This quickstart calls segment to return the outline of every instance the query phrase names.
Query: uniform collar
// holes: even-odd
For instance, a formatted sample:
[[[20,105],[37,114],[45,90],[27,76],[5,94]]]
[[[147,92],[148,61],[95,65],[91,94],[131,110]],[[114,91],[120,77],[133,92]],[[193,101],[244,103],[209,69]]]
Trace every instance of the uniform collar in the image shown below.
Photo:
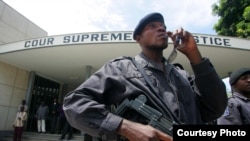
[[[143,54],[143,52],[141,52],[141,53],[136,56],[135,55],[135,60],[140,64],[142,65],[140,66],[144,67],[142,68],[149,67],[156,69],[161,70],[160,67],[160,65],[159,67],[157,63],[156,65],[156,63],[152,61]],[[163,58],[162,61],[165,65],[166,66],[168,64],[165,58]]]
[[[237,97],[246,101],[249,100],[250,100],[250,99],[244,96],[237,92],[233,92],[233,97]]]

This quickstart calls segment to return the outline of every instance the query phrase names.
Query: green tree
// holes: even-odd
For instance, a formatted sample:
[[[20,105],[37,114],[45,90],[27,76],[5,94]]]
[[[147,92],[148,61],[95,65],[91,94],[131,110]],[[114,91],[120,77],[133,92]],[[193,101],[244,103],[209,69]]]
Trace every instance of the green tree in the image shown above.
[[[231,36],[250,39],[250,0],[219,0],[218,3],[214,3],[212,7],[213,13],[214,16],[218,16],[220,18],[216,24],[214,25],[214,29],[218,35]]]

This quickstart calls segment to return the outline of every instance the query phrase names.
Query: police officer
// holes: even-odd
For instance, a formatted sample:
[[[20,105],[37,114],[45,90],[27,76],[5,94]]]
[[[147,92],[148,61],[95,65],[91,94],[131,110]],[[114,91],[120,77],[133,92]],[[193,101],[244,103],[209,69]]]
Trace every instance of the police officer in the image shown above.
[[[208,58],[202,57],[197,46],[194,38],[191,33],[181,28],[174,32],[167,32],[163,16],[159,13],[150,13],[140,20],[133,33],[133,38],[138,43],[141,48],[141,53],[134,57],[136,62],[143,68],[157,93],[152,90],[145,78],[129,57],[122,57],[116,58],[108,62],[84,82],[77,88],[65,96],[64,101],[64,110],[67,118],[71,125],[78,129],[103,140],[114,140],[118,134],[132,141],[158,141],[162,140],[167,141],[172,140],[172,137],[165,133],[146,124],[136,112],[132,114],[127,114],[125,118],[122,116],[111,113],[108,107],[113,104],[118,104],[127,98],[132,99],[142,94],[148,98],[156,97],[158,103],[152,100],[148,99],[147,104],[159,111],[165,116],[167,116],[172,120],[179,123],[192,124],[200,124],[214,120],[221,116],[226,108],[227,100],[225,85],[219,77]],[[172,39],[175,46],[177,46],[177,50],[183,53],[189,60],[194,72],[195,76],[196,91],[193,90],[187,78],[181,75],[174,66],[163,56],[163,52],[168,46],[168,36]],[[181,39],[181,42],[176,43],[176,39]],[[166,109],[169,109],[168,113]]]
[[[230,77],[229,81],[233,92],[232,91],[232,96],[230,97],[228,101],[228,105],[222,117],[221,117],[217,120],[218,124],[222,124],[236,125],[250,124],[250,68],[241,68],[239,69],[234,71],[230,76]]]

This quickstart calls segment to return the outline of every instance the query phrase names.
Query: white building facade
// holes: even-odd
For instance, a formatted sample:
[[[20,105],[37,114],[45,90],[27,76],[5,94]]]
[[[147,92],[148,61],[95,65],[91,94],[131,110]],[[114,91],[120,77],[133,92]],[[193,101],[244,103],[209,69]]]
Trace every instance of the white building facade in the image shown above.
[[[134,56],[140,52],[140,48],[136,42],[132,39],[132,31],[82,33],[62,35],[52,36],[47,36],[47,32],[36,25],[20,14],[2,1],[0,1],[0,109],[1,115],[0,126],[0,130],[12,130],[12,124],[17,110],[17,106],[21,103],[22,99],[26,99],[29,107],[29,118],[26,127],[27,130],[36,131],[35,120],[35,112],[38,105],[41,100],[45,100],[49,106],[53,98],[57,98],[61,101],[63,97],[68,91],[72,90],[102,66],[106,62],[111,59],[121,56]],[[235,69],[242,67],[250,67],[250,40],[223,36],[219,36],[200,34],[193,34],[203,56],[209,58],[213,64],[222,79]],[[193,73],[188,60],[179,52],[177,58],[173,61],[183,64],[184,68]],[[170,41],[168,49],[163,53],[166,57],[171,53],[173,46]]]

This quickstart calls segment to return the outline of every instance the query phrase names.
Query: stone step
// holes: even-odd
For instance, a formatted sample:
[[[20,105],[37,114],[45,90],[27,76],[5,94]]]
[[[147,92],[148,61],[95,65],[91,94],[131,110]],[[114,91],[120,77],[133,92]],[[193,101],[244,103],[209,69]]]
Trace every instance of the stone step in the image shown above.
[[[46,134],[31,132],[24,132],[23,134],[22,141],[84,141],[84,139],[82,135],[77,134],[73,134],[73,138],[69,140],[67,140],[67,134],[64,140],[60,140],[58,139],[62,136],[59,134],[54,134],[44,133]],[[4,141],[12,141],[13,139],[13,134],[11,134],[7,135],[4,139]]]

